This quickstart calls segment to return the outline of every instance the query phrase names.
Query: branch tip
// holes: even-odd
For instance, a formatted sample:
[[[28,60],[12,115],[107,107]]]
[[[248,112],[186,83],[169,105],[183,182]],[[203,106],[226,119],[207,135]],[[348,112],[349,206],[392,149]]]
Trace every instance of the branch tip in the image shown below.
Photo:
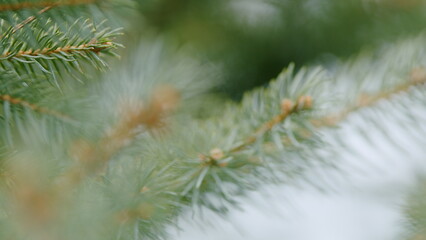
[[[303,96],[299,97],[297,105],[302,109],[311,109],[313,104],[313,101],[311,96]]]
[[[140,189],[140,193],[142,193],[146,192],[150,190],[148,187],[144,186]]]
[[[223,151],[219,148],[215,148],[211,150],[210,153],[210,157],[215,160],[219,160],[223,158],[224,156],[224,155]]]

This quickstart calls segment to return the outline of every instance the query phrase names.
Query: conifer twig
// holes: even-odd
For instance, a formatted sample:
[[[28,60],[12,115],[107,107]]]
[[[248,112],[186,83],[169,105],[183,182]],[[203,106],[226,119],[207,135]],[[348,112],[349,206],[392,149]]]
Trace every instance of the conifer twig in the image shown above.
[[[358,110],[364,107],[367,107],[373,105],[381,100],[388,99],[399,93],[408,91],[411,87],[426,84],[426,70],[422,68],[414,68],[411,73],[410,80],[403,84],[399,85],[392,89],[381,92],[376,95],[369,96],[364,94],[360,96],[358,102],[344,110],[333,115],[310,121],[317,128],[333,126],[346,119],[349,114]],[[283,121],[290,115],[298,112],[303,109],[308,109],[312,107],[312,98],[309,96],[301,96],[295,105],[292,101],[286,99],[282,101],[281,105],[282,109],[282,112],[274,117],[269,121],[262,125],[255,133],[255,134],[246,139],[243,143],[229,150],[228,153],[235,153],[244,149],[256,141],[261,136],[272,129],[276,125]],[[209,155],[200,154],[199,158],[205,163],[221,166],[217,161],[223,158],[226,154],[221,149],[215,148],[211,150]]]
[[[0,95],[0,100],[2,101],[6,101],[12,104],[16,105],[20,105],[24,107],[26,107],[34,111],[41,113],[50,115],[62,120],[69,121],[73,119],[69,116],[59,112],[43,107],[37,105],[21,99],[12,97],[9,95]]]
[[[96,143],[90,143],[85,141],[79,142],[71,149],[71,153],[77,161],[77,165],[69,170],[64,176],[64,180],[72,185],[74,185],[82,180],[86,177],[96,173],[103,168],[110,158],[134,140],[137,135],[141,133],[140,127],[143,126],[146,128],[141,131],[148,131],[162,127],[164,118],[176,107],[179,99],[179,94],[175,89],[167,86],[163,86],[155,91],[150,101],[147,106],[133,106],[122,114],[120,121],[111,129]]]
[[[315,127],[328,127],[336,125],[348,117],[349,114],[358,110],[362,108],[371,106],[382,100],[390,99],[392,97],[396,94],[409,91],[408,90],[412,87],[421,85],[426,84],[426,69],[422,68],[416,68],[411,71],[410,79],[406,82],[391,89],[386,91],[380,92],[376,95],[369,95],[363,94],[359,96],[358,100],[355,104],[340,112],[333,115],[314,120],[312,122]]]
[[[25,51],[19,51],[16,53],[7,52],[0,56],[0,59],[7,59],[11,57],[18,58],[20,58],[30,56],[46,55],[50,55],[58,53],[68,53],[68,54],[76,52],[93,52],[97,53],[114,45],[113,44],[112,42],[97,42],[96,40],[92,40],[91,42],[75,46],[69,46],[59,47],[52,49],[53,48],[48,48],[32,50],[32,49]],[[99,44],[99,46],[96,45]]]
[[[41,10],[37,12],[37,15],[34,15],[29,17],[20,23],[13,27],[11,31],[4,34],[0,35],[0,39],[7,35],[8,33],[8,35],[16,33],[18,30],[22,28],[26,25],[32,22],[36,19],[36,17],[48,11],[54,7],[54,5],[49,5],[51,6],[47,6]]]
[[[22,28],[26,25],[30,23],[36,19],[36,17],[48,11],[54,7],[56,5],[49,5],[51,6],[46,6],[46,7],[39,11],[38,11],[36,16],[31,16],[26,19],[14,27],[12,31],[11,30],[11,34],[15,33],[17,31]]]
[[[274,117],[269,121],[264,124],[256,131],[254,135],[248,138],[241,144],[236,147],[232,148],[229,152],[233,153],[239,151],[243,149],[247,146],[255,142],[259,137],[264,135],[265,133],[269,131],[276,125],[280,123],[286,119],[286,118],[292,114],[299,112],[299,111],[308,109],[312,107],[312,98],[309,96],[301,96],[295,104],[291,100],[285,99],[282,101],[281,106],[282,112]]]
[[[247,138],[244,142],[226,152],[229,154],[236,153],[244,149],[254,143],[262,136],[273,129],[273,127],[282,122],[288,117],[293,114],[300,112],[300,111],[310,109],[312,106],[312,98],[309,96],[301,96],[296,103],[288,99],[283,99],[281,103],[281,113],[275,116],[270,120],[257,129],[253,135]],[[211,165],[211,164],[223,167],[226,166],[226,163],[218,163],[217,161],[223,158],[225,155],[222,150],[218,148],[215,148],[211,150],[209,155],[200,154],[199,157],[203,164]]]

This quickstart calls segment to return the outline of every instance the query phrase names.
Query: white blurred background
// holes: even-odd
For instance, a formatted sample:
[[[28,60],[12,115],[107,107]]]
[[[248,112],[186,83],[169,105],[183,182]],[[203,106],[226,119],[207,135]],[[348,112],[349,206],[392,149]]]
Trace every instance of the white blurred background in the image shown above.
[[[228,220],[224,220],[210,213],[204,216],[208,223],[196,217],[187,217],[181,220],[182,231],[173,230],[176,240],[268,240],[386,240],[401,239],[405,220],[403,212],[404,200],[420,175],[425,173],[426,165],[425,143],[426,137],[416,133],[416,128],[402,130],[401,125],[410,123],[399,120],[388,120],[383,125],[385,131],[374,129],[361,117],[355,114],[336,132],[344,140],[345,146],[349,146],[353,151],[342,151],[333,159],[339,168],[337,172],[329,170],[319,173],[328,181],[325,193],[303,186],[268,186],[260,191],[243,198],[242,210],[231,210]],[[416,109],[414,105],[412,111],[418,112],[417,116],[424,119],[424,109]],[[367,130],[368,141],[360,133],[360,129]],[[341,147],[335,140],[336,148]],[[421,126],[420,134],[426,126]],[[395,147],[395,138],[399,145]],[[313,173],[314,179],[317,174]]]

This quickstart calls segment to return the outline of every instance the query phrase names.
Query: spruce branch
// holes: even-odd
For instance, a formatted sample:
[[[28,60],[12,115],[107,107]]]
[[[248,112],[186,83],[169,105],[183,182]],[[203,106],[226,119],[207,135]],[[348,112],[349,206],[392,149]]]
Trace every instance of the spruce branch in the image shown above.
[[[69,116],[67,115],[54,110],[49,109],[45,107],[42,107],[24,100],[23,99],[11,97],[10,95],[0,95],[0,100],[11,104],[20,105],[27,108],[40,113],[50,115],[55,117],[64,121],[72,121],[73,119]]]
[[[318,119],[312,120],[312,124],[317,128],[324,127],[328,127],[335,126],[348,117],[350,114],[363,108],[369,107],[383,100],[388,100],[398,94],[403,93],[407,93],[412,87],[421,86],[426,84],[426,69],[421,67],[411,69],[411,72],[408,81],[396,86],[391,89],[381,91],[374,95],[363,94],[361,93],[359,97],[357,102],[338,113]]]
[[[210,207],[216,211],[220,211],[204,196],[203,192],[214,192],[226,199],[226,190],[220,190],[223,183],[228,181],[240,186],[252,187],[257,182],[249,183],[253,180],[248,180],[243,173],[252,172],[259,174],[259,170],[271,164],[274,166],[285,165],[287,161],[281,162],[272,162],[260,161],[256,164],[251,164],[253,156],[258,150],[261,159],[267,156],[266,150],[272,154],[281,153],[286,156],[293,151],[293,146],[283,146],[281,142],[288,138],[293,142],[298,142],[292,134],[298,134],[299,140],[312,140],[313,135],[322,127],[328,127],[336,125],[346,118],[349,114],[371,106],[383,100],[389,100],[396,95],[409,92],[414,87],[423,86],[426,82],[426,71],[422,68],[413,68],[409,79],[401,83],[392,84],[392,88],[383,85],[373,94],[366,95],[361,88],[357,89],[359,93],[358,100],[353,104],[349,104],[336,114],[322,112],[320,106],[314,106],[312,110],[315,114],[298,119],[307,123],[296,127],[290,125],[281,126],[281,122],[298,112],[293,108],[298,106],[287,99],[280,104],[283,111],[265,123],[243,142],[227,151],[225,147],[216,147],[211,149],[209,154],[199,154],[198,158],[201,162],[198,168],[192,170],[190,175],[182,178],[184,188],[180,194],[185,199],[191,199],[195,205],[199,204]],[[275,82],[267,89],[260,91],[262,95],[253,94],[249,101],[255,99],[254,104],[266,109],[265,105],[271,105],[270,100],[275,101],[283,86],[291,90],[293,84],[302,89],[306,86],[310,87],[311,92],[316,86],[308,79],[300,80],[304,77],[309,78],[303,72],[291,78],[296,82],[285,84],[290,74],[286,73]],[[251,145],[254,143],[261,143],[261,140],[266,133],[276,134],[283,129],[281,138],[266,139],[273,141],[260,144],[262,149]],[[322,98],[317,93],[306,97],[300,97],[298,103],[303,102],[309,107],[304,110],[311,109],[312,99]],[[304,153],[303,146],[310,144],[302,141],[298,143],[303,148],[295,149],[297,157],[302,157]],[[259,95],[265,98],[263,103],[256,99]],[[252,107],[251,116],[256,119],[255,112]],[[334,86],[336,82],[330,81],[328,87]],[[232,115],[234,109],[226,113]],[[331,92],[325,95],[323,91],[322,95],[330,96]],[[273,175],[273,166],[269,174]],[[320,156],[310,156],[316,159]],[[315,79],[322,79],[315,75]]]
[[[72,104],[51,85],[46,78],[42,75],[35,79],[25,75],[18,75],[12,71],[0,72],[0,104],[1,108],[0,115],[0,127],[7,134],[1,135],[9,144],[13,143],[16,135],[16,140],[24,138],[28,138],[24,134],[28,131],[25,126],[29,124],[42,124],[35,128],[43,128],[53,126],[57,126],[57,134],[61,128],[66,126],[70,127],[78,123],[75,117],[75,112],[72,113],[67,111]],[[43,123],[49,126],[42,127]]]
[[[41,10],[37,12],[37,15],[34,15],[29,17],[20,23],[14,26],[7,34],[13,34],[20,29],[21,29],[26,25],[30,23],[36,19],[36,17],[48,11],[54,7],[55,6],[47,6]],[[0,38],[3,38],[6,33],[1,35],[0,34]]]
[[[65,46],[53,48],[34,49],[25,50],[21,50],[15,53],[7,52],[0,56],[0,59],[11,59],[16,60],[17,58],[21,58],[25,59],[32,56],[43,56],[41,55],[49,56],[57,54],[67,55],[72,54],[88,52],[92,52],[97,54],[104,50],[109,50],[114,46],[112,42],[108,41],[98,41],[93,39],[88,43],[86,43],[74,46]]]
[[[312,98],[309,96],[300,96],[295,105],[290,99],[284,99],[281,103],[281,107],[282,113],[274,117],[259,128],[255,133],[255,134],[247,139],[241,144],[233,148],[228,152],[233,153],[240,151],[249,145],[255,142],[258,138],[262,136],[269,131],[271,131],[273,127],[280,123],[282,123],[289,115],[297,113],[303,110],[306,110],[312,108]]]
[[[36,21],[30,17],[29,28],[25,30],[21,27],[2,25],[0,28],[6,32],[0,40],[0,69],[17,72],[15,73],[19,75],[25,74],[35,79],[40,75],[46,75],[55,86],[60,87],[59,78],[64,71],[77,78],[80,79],[74,72],[84,72],[84,67],[81,66],[80,62],[87,62],[86,67],[91,66],[96,69],[105,69],[107,65],[99,54],[103,53],[115,55],[111,51],[119,45],[113,42],[113,38],[119,34],[118,29],[112,30],[106,27],[102,29],[101,26],[95,26],[89,19],[83,20],[79,19],[69,26],[66,31],[62,31],[56,23],[52,22],[47,22],[43,28],[40,21]],[[81,23],[83,27],[77,26]],[[75,35],[77,31],[81,34]]]
[[[14,200],[11,207],[12,216],[18,216],[14,219],[23,228],[32,233],[35,239],[56,239],[61,238],[61,233],[52,232],[48,226],[52,226],[56,224],[63,210],[67,208],[74,197],[72,193],[79,188],[81,183],[102,170],[110,159],[133,141],[137,135],[147,131],[152,132],[164,127],[165,118],[175,109],[179,99],[179,95],[173,87],[163,86],[156,90],[146,104],[131,102],[123,103],[122,115],[115,125],[100,139],[93,144],[83,140],[75,143],[70,150],[71,157],[77,162],[70,168],[47,183],[42,180],[46,178],[40,170],[40,167],[34,166],[28,174],[28,166],[23,167],[22,163],[29,157],[24,155],[15,156],[2,175],[3,179],[7,177],[9,182],[13,182],[13,188],[8,187],[4,191]],[[134,207],[111,209],[107,223],[114,227],[108,229],[116,231],[117,226],[131,223],[139,219],[149,220],[154,210],[153,205],[143,202]],[[153,191],[145,187],[140,192]]]
[[[74,185],[78,183],[86,177],[93,175],[104,168],[106,163],[110,160],[112,156],[116,154],[126,146],[130,144],[137,136],[146,131],[150,132],[156,129],[164,127],[164,119],[175,109],[179,99],[179,95],[176,90],[168,86],[164,86],[157,89],[153,94],[147,105],[131,103],[125,107],[125,111],[122,113],[121,118],[116,125],[109,129],[105,135],[96,143],[92,144],[84,141],[77,142],[75,146],[71,149],[71,153],[78,163],[75,167],[71,169],[61,178],[61,182],[65,181],[68,184]]]
[[[416,67],[411,70],[410,75],[405,82],[392,87],[388,89],[385,89],[374,94],[370,94],[360,93],[356,101],[337,113],[333,113],[311,120],[312,127],[318,130],[322,128],[335,127],[345,120],[350,115],[356,113],[356,112],[365,108],[372,107],[376,104],[381,101],[385,101],[390,100],[394,97],[399,94],[408,94],[410,90],[414,87],[418,87],[426,85],[426,69],[423,67]],[[308,139],[312,137],[312,132],[303,128],[297,130],[299,136],[302,136],[301,139]],[[290,146],[294,144],[288,136],[284,136],[282,139],[283,143]],[[266,147],[272,143],[265,143]]]
[[[209,155],[199,154],[198,156],[201,161],[203,166],[213,166],[226,167],[229,162],[220,162],[223,158],[232,154],[238,153],[257,141],[261,137],[273,129],[273,127],[281,123],[289,117],[290,115],[299,113],[300,111],[307,110],[312,108],[312,98],[309,96],[301,96],[295,103],[288,99],[283,99],[281,102],[281,113],[275,116],[270,120],[257,129],[253,135],[249,137],[237,146],[225,152],[219,148],[215,148],[211,149]]]

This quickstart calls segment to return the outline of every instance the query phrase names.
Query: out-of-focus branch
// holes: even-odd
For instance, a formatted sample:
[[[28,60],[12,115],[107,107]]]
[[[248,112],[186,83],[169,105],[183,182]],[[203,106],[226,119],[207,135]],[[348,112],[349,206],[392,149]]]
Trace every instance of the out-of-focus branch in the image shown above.
[[[5,101],[15,105],[20,105],[27,108],[40,113],[50,115],[62,120],[67,121],[69,121],[73,119],[69,116],[59,112],[43,107],[37,105],[21,99],[12,97],[9,95],[0,95],[0,101]]]
[[[175,89],[169,86],[162,86],[154,92],[148,104],[129,104],[121,114],[121,118],[116,125],[111,128],[98,142],[94,143],[83,141],[76,143],[71,150],[71,154],[78,163],[66,173],[63,177],[65,181],[74,184],[79,182],[86,177],[94,174],[101,170],[113,155],[117,153],[135,139],[137,135],[142,132],[160,128],[164,125],[164,118],[168,116],[176,107],[179,101],[179,94]]]
[[[392,89],[381,92],[375,95],[371,95],[363,94],[359,96],[358,100],[355,104],[340,112],[333,115],[328,116],[318,119],[311,121],[315,127],[327,127],[334,126],[338,124],[347,118],[349,114],[365,107],[369,107],[373,105],[382,100],[390,99],[395,95],[401,93],[406,92],[412,87],[418,86],[426,84],[426,69],[422,68],[416,68],[412,70],[409,78],[410,80],[403,84],[397,86]]]
[[[37,17],[38,16],[48,11],[54,7],[54,5],[50,5],[52,6],[47,6],[41,10],[37,12],[37,15],[34,15],[29,17],[23,21],[12,28],[10,32],[9,30],[7,33],[0,35],[0,39],[4,37],[6,34],[11,35],[9,34],[13,34],[26,25],[34,21]]]

